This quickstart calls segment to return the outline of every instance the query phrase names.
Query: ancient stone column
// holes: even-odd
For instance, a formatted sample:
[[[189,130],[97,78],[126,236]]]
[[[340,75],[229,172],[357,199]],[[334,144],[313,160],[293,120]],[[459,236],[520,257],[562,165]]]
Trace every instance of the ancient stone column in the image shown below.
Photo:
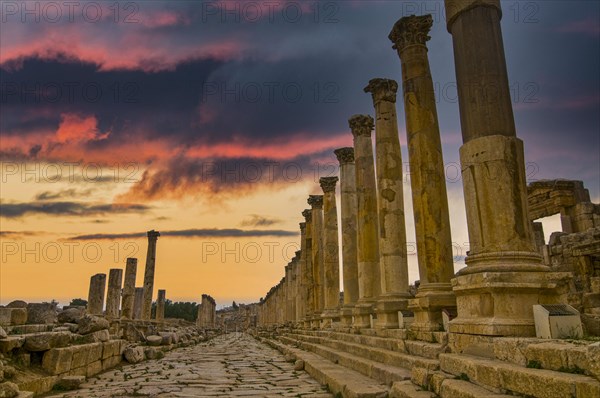
[[[164,320],[165,310],[166,294],[166,290],[158,290],[156,305],[156,313],[155,317],[156,321],[161,322],[165,321]]]
[[[305,317],[307,316],[308,308],[309,286],[309,282],[312,278],[312,272],[308,272],[307,261],[306,234],[306,222],[299,223],[301,234],[300,240],[301,244],[299,266],[300,264],[300,292],[298,296],[299,303],[298,310],[298,321],[304,326]]]
[[[292,281],[291,270],[292,264],[288,263],[285,267],[285,280],[283,288],[284,292],[285,308],[285,322],[291,322],[292,318],[292,296],[291,285]]]
[[[470,248],[465,267],[452,282],[457,296],[458,317],[450,323],[450,332],[483,335],[527,336],[535,335],[532,305],[540,303],[550,303],[560,300],[554,287],[563,285],[560,281],[566,275],[549,273],[535,247],[528,211],[523,143],[516,135],[500,22],[501,14],[500,0],[445,0],[447,25],[453,40],[463,143],[460,154]]]
[[[338,223],[336,199],[336,185],[339,180],[339,177],[322,177],[319,181],[322,189],[324,193],[323,198],[324,224],[323,246],[324,250],[324,311],[322,316],[324,320],[323,327],[330,327],[332,322],[336,321],[339,316],[339,298],[340,294],[339,275],[339,252],[338,229]]]
[[[302,252],[297,250],[295,258],[295,266],[294,270],[295,280],[295,300],[294,304],[295,314],[294,321],[295,319],[296,326],[299,326],[299,322],[301,322],[303,313],[303,296],[302,275],[304,264],[302,258]],[[306,232],[301,232],[301,241],[304,239],[302,235]],[[301,231],[303,228],[301,225]]]
[[[110,319],[118,319],[120,315],[119,312],[119,308],[122,285],[123,273],[123,269],[110,269],[109,273],[108,286],[107,298],[106,303],[106,317]]]
[[[356,177],[354,158],[354,149],[350,147],[335,149],[334,152],[340,164],[341,217],[342,245],[342,260],[344,304],[341,310],[341,322],[347,326],[352,326],[352,310],[359,297],[357,253],[357,210]]]
[[[323,195],[309,195],[308,203],[312,208],[311,212],[312,222],[312,260],[314,295],[314,308],[312,322],[312,327],[320,327],[320,319],[324,306],[324,271],[323,232]]]
[[[396,95],[398,86],[395,80],[377,78],[370,81],[364,92],[371,92],[376,114],[375,130],[376,134],[376,163],[377,183],[379,202],[379,239],[381,282],[382,295],[378,298],[377,309],[377,321],[376,326],[380,328],[398,328],[398,311],[408,308],[409,291],[406,231],[404,209],[402,159],[398,132],[396,108]]]
[[[104,302],[106,283],[106,274],[96,274],[91,277],[88,298],[87,313],[95,315],[103,315]]]
[[[152,230],[147,232],[148,242],[147,256],[146,261],[144,279],[144,293],[142,305],[142,314],[141,316],[143,320],[150,320],[151,314],[152,299],[154,286],[155,263],[156,255],[156,247],[157,239],[161,234],[157,231]]]
[[[305,264],[303,278],[305,289],[305,302],[304,325],[307,329],[311,327],[311,321],[315,308],[314,298],[315,294],[314,277],[313,278],[312,253],[312,210],[306,208],[302,213],[305,219],[305,238],[303,242],[304,246],[301,248]]]
[[[359,284],[359,299],[354,308],[354,328],[369,328],[371,324],[370,318],[374,311],[375,300],[381,295],[381,284],[379,262],[379,248],[377,198],[371,133],[374,126],[373,117],[366,115],[354,115],[348,120],[354,139],[357,197],[357,249]]]
[[[121,313],[121,317],[127,319],[133,319],[133,314],[135,291],[135,286],[137,270],[137,258],[127,258],[126,264],[124,284],[122,295]]]
[[[142,287],[136,287],[135,290],[134,297],[133,318],[134,319],[141,319],[142,313],[142,307],[144,292],[144,288]]]
[[[453,310],[457,304],[450,283],[454,273],[451,235],[445,176],[445,172],[432,76],[430,71],[426,43],[432,23],[431,15],[404,17],[397,22],[389,36],[398,52],[402,64],[403,86],[411,184],[420,280],[420,285],[415,299],[411,301],[410,308],[415,314],[415,320],[411,327],[416,330],[435,331],[442,329],[442,312],[444,308]]]

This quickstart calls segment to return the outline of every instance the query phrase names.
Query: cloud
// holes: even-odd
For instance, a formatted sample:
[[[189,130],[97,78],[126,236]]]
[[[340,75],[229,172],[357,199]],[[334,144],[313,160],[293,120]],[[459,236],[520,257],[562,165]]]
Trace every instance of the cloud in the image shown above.
[[[23,239],[27,237],[43,235],[47,234],[47,232],[41,231],[0,231],[0,238],[17,239]]]
[[[247,238],[270,237],[293,237],[298,236],[298,232],[282,230],[253,230],[231,229],[188,229],[182,230],[161,231],[161,237],[196,238],[207,238],[211,237],[226,238]],[[69,238],[69,240],[106,240],[119,239],[142,238],[147,237],[145,232],[137,233],[103,234],[80,235]]]
[[[600,21],[597,17],[590,17],[570,22],[563,25],[558,28],[558,32],[571,33],[578,33],[593,37],[598,38],[600,37]]]
[[[240,226],[245,227],[251,226],[254,227],[258,227],[269,226],[280,223],[283,221],[276,218],[272,218],[261,216],[256,214],[252,214],[247,218],[243,220],[240,224]]]
[[[83,190],[71,189],[64,189],[66,190],[55,191],[57,192],[45,191],[40,193],[35,196],[35,201],[48,201],[52,200],[65,198],[84,197],[88,196],[92,191],[92,189]]]
[[[0,204],[0,217],[9,218],[19,218],[25,215],[32,214],[36,214],[54,216],[75,216],[80,217],[110,214],[142,213],[147,211],[151,208],[145,205],[124,203],[116,204],[90,204],[75,202],[32,202],[30,203],[4,203]]]

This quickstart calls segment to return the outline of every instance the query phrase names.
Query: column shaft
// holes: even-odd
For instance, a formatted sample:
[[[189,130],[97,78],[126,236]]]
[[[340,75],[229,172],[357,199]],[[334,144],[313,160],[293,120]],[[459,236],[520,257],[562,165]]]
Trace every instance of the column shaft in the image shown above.
[[[107,298],[106,303],[106,317],[110,319],[118,319],[120,315],[119,312],[119,307],[121,296],[123,273],[123,269],[110,269],[109,273],[108,286]]]
[[[155,263],[156,257],[156,247],[157,239],[160,235],[160,233],[153,230],[147,232],[148,240],[148,245],[144,279],[144,290],[142,306],[142,312],[141,317],[145,320],[150,320],[151,316],[152,299],[154,286]]]
[[[324,254],[324,312],[323,316],[325,320],[324,326],[328,326],[339,317],[340,290],[339,277],[339,252],[338,223],[336,197],[336,185],[339,179],[338,177],[324,177],[320,179],[320,184],[323,190],[324,232],[323,240]]]
[[[312,224],[312,260],[314,295],[314,311],[313,326],[320,326],[320,316],[324,308],[324,262],[323,239],[323,195],[309,195],[308,203],[312,208],[311,212]]]
[[[359,299],[354,309],[354,328],[371,328],[370,318],[374,311],[373,306],[377,297],[381,294],[381,283],[379,263],[379,248],[377,198],[371,133],[374,126],[373,118],[366,115],[355,115],[348,121],[354,137],[354,143],[356,174],[357,200],[357,249],[359,284]]]
[[[133,313],[135,293],[135,286],[137,270],[137,258],[127,258],[125,273],[124,285],[122,298],[121,311],[121,316],[126,319],[133,319]]]
[[[164,320],[165,311],[166,297],[166,290],[158,290],[156,305],[156,315],[155,317],[156,321],[161,322],[165,321]]]
[[[359,298],[359,293],[357,253],[357,208],[356,175],[354,159],[354,149],[350,147],[337,149],[335,153],[340,164],[341,215],[342,245],[342,263],[343,279],[344,305],[341,311],[341,320],[344,325],[349,326],[352,324],[352,309]]]
[[[91,277],[88,298],[87,313],[95,315],[102,315],[103,313],[105,292],[106,286],[106,274],[96,274]]]

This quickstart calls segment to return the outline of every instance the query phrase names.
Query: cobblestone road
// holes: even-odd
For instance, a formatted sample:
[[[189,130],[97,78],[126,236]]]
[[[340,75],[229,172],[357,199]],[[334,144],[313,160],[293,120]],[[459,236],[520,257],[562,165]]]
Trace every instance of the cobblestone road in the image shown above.
[[[296,397],[331,398],[331,395],[304,371],[293,371],[293,363],[288,363],[279,352],[259,342],[250,336],[242,333],[233,333],[217,337],[206,343],[180,349],[167,353],[163,359],[143,362],[139,364],[125,366],[121,369],[110,370],[89,380],[77,391],[52,395],[52,397],[86,398],[107,397],[137,397],[141,396],[156,397],[239,397],[243,396],[264,397]]]

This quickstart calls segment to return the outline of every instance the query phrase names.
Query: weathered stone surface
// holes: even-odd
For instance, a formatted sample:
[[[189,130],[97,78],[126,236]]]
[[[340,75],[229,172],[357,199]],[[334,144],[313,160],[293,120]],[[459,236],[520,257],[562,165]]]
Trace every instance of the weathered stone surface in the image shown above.
[[[27,306],[27,324],[51,324],[57,322],[57,309],[55,303],[29,303]]]
[[[304,369],[304,361],[302,360],[296,360],[294,364],[294,370],[299,371]]]
[[[7,308],[27,308],[28,304],[28,303],[22,300],[14,300],[6,305]]]
[[[37,334],[25,336],[25,342],[23,347],[27,350],[33,352],[46,351],[52,348],[58,348],[67,346],[71,341],[72,336],[70,332],[48,332]]]
[[[17,397],[19,394],[19,389],[17,385],[11,382],[3,382],[5,383],[0,383],[0,398],[10,398]]]
[[[11,351],[16,348],[22,347],[25,341],[25,338],[21,336],[8,336],[8,337],[4,339],[0,339],[0,353],[7,353]]]
[[[126,361],[133,364],[138,363],[144,360],[145,358],[144,348],[140,346],[129,346],[124,350],[123,355]]]
[[[85,376],[64,376],[66,377],[62,377],[56,385],[59,388],[65,390],[75,390],[79,388],[80,388],[81,384],[85,382],[86,379]]]
[[[148,347],[144,349],[145,357],[150,360],[156,359],[160,359],[164,357],[165,353],[161,350],[154,347]]]
[[[80,319],[78,323],[78,333],[83,335],[110,328],[109,322],[103,318],[91,315],[86,315]]]
[[[589,371],[596,379],[600,380],[600,342],[592,344],[587,347],[587,358],[589,365]]]
[[[84,316],[85,312],[84,309],[72,307],[74,308],[69,308],[60,312],[57,317],[58,322],[63,323],[76,323]]]
[[[77,338],[77,341],[82,344],[87,344],[91,343],[104,342],[110,340],[110,335],[109,330],[105,329],[86,334],[81,336]]]
[[[0,326],[22,325],[27,322],[27,309],[23,308],[8,308],[2,307],[4,308],[0,308]]]
[[[67,347],[63,348],[55,348],[48,351],[44,353],[42,360],[42,368],[51,374],[56,375],[68,372],[71,368],[71,364],[73,355],[73,351],[71,347]]]
[[[161,345],[163,341],[163,337],[159,336],[148,336],[146,339],[148,345],[153,346],[159,346]]]
[[[8,336],[5,330],[0,326],[0,339],[4,339],[8,337]]]

